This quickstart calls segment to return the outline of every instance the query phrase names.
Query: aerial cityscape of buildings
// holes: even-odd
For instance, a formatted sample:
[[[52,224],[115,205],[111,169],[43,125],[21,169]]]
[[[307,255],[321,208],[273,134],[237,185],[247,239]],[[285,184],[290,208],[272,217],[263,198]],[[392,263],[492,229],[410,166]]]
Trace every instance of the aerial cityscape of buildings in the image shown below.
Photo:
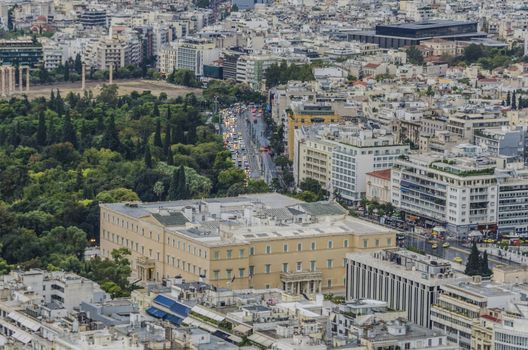
[[[439,0],[229,0],[147,0],[125,1],[81,0],[4,0],[0,2],[0,230],[0,249],[0,349],[65,350],[161,349],[388,350],[528,350],[528,5],[525,1]],[[51,178],[61,183],[56,191],[75,192],[74,200],[41,201],[36,199]],[[60,212],[60,220],[45,214],[60,201],[67,207],[87,209]],[[58,246],[82,236],[78,253]],[[103,167],[119,174],[115,181],[96,177]],[[29,247],[11,252],[6,242]],[[44,260],[30,254],[53,251]],[[75,225],[86,215],[92,225]],[[16,239],[7,231],[19,225]],[[74,235],[95,230],[96,236]],[[8,163],[18,156],[24,164]],[[143,196],[133,192],[148,187]],[[136,178],[137,167],[146,171]]]

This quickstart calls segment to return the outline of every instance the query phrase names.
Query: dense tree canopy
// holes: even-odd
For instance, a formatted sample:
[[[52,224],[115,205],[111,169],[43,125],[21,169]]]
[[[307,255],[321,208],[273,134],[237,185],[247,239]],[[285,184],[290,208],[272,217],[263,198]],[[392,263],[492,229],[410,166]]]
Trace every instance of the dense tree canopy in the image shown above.
[[[201,98],[192,94],[168,100],[166,93],[157,97],[148,92],[134,92],[120,97],[116,85],[105,86],[96,98],[89,91],[82,95],[70,93],[63,97],[60,91],[53,91],[48,98],[27,99],[15,98],[0,101],[0,257],[0,273],[7,271],[15,264],[24,268],[35,267],[76,271],[105,285],[103,287],[114,296],[126,295],[131,288],[123,277],[130,268],[125,262],[126,252],[120,252],[117,260],[109,261],[102,259],[83,261],[85,246],[99,239],[99,203],[126,201],[152,201],[268,191],[267,186],[261,182],[247,181],[245,173],[234,167],[229,152],[225,151],[222,138],[209,123],[204,109],[211,105],[213,99],[219,96],[227,101],[258,100],[261,95],[253,93],[245,94],[246,86],[212,82]],[[78,66],[74,60],[70,74],[75,74]]]
[[[190,70],[186,69],[179,69],[174,71],[167,77],[167,81],[172,83],[189,87],[200,87],[201,85],[200,81],[196,77],[194,72]]]
[[[282,84],[284,84],[291,80],[310,81],[314,80],[314,74],[313,76],[312,66],[308,64],[299,65],[295,64],[289,64],[285,61],[283,61],[279,64],[273,64],[266,70],[264,75],[265,77],[267,87],[270,88]]]

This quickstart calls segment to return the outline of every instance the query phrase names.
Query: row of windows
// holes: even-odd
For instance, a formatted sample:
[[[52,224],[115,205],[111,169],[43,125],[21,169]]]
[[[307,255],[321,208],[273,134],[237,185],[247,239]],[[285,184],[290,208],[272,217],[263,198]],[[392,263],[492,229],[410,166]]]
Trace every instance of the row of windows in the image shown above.
[[[184,241],[177,240],[173,238],[169,237],[167,239],[167,245],[168,245],[183,251],[184,253],[187,250],[188,253],[196,256],[207,258],[207,251],[195,246],[193,246],[189,243],[187,243]]]
[[[228,249],[226,252],[226,259],[231,259],[235,257],[234,253],[232,249]],[[216,260],[222,259],[220,251],[214,251],[213,255],[213,259]],[[264,249],[264,254],[272,254],[272,245],[267,245]],[[242,258],[245,257],[245,249],[242,248],[238,250],[238,258]],[[285,253],[290,252],[290,248],[289,244],[283,244],[282,251]],[[328,240],[326,247],[328,249],[334,249],[334,243],[332,240]],[[314,251],[317,250],[317,245],[314,240],[310,245],[310,250]],[[297,243],[296,248],[297,252],[303,251],[303,243]],[[249,255],[251,256],[255,255],[256,251],[255,247],[249,247]],[[349,240],[345,239],[343,242],[343,248],[349,248]]]
[[[225,279],[231,279],[232,277],[236,277],[242,278],[246,277],[245,272],[246,268],[239,268],[237,276],[233,276],[233,269],[230,268],[225,270]],[[317,260],[313,260],[309,262],[309,271],[313,272],[317,271]],[[265,264],[262,269],[262,273],[266,274],[270,274],[272,271],[272,264]],[[255,266],[249,266],[248,277],[253,277],[259,271],[256,271]],[[286,273],[290,272],[290,268],[289,263],[282,263],[281,267],[281,271]],[[302,272],[303,270],[302,262],[296,262],[295,267],[295,272]],[[221,279],[220,270],[213,270],[213,279],[216,280]],[[334,260],[329,258],[326,262],[326,268],[334,268]],[[343,260],[343,267],[346,263],[346,260]]]
[[[175,268],[178,268],[186,272],[188,272],[194,274],[198,276],[206,276],[207,274],[207,270],[193,264],[184,261],[169,255],[166,255],[166,263],[170,265]]]
[[[523,346],[523,348],[528,348],[528,337],[524,336],[520,336],[514,335],[498,332],[496,332],[495,336],[496,342],[504,343],[509,344],[521,346]],[[508,349],[505,346],[504,349]],[[498,345],[500,344],[496,344],[496,346]]]
[[[207,258],[207,251],[200,248],[195,247],[190,244],[186,244],[186,242],[167,237],[167,244],[183,251],[187,250],[188,253],[197,256]],[[140,232],[139,225],[135,225],[117,217],[108,215],[103,211],[103,219],[113,223],[127,230],[131,229],[130,230],[139,234]],[[110,241],[123,245],[124,244],[123,237],[117,236],[117,241],[113,233]],[[110,240],[109,234],[103,230],[103,237]],[[153,235],[152,231],[148,231],[148,238],[153,239]],[[157,232],[156,237],[157,242],[160,242],[160,234]],[[145,232],[144,228],[141,228],[141,235],[145,237]],[[128,239],[126,239],[126,245],[128,248]],[[132,243],[130,248],[133,249]]]

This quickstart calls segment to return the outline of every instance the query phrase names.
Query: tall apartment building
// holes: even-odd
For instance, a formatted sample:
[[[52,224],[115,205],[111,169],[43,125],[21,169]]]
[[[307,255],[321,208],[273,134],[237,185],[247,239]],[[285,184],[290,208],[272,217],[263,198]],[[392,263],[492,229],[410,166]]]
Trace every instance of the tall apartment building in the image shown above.
[[[131,250],[131,264],[134,275],[143,281],[160,281],[168,277],[180,276],[189,281],[203,279],[217,287],[250,288],[280,288],[291,293],[310,293],[343,290],[345,273],[344,258],[347,253],[395,246],[395,233],[383,227],[348,216],[346,210],[334,202],[305,203],[279,194],[260,194],[252,196],[154,203],[122,203],[101,205],[101,221],[100,242],[103,256],[110,257],[111,251],[123,247]]]
[[[165,74],[169,74],[176,69],[185,69],[193,71],[196,76],[203,76],[203,69],[204,63],[211,61],[216,54],[214,43],[201,39],[196,39],[185,39],[179,40],[166,47],[161,48],[159,52],[159,68],[161,73]]]
[[[522,165],[516,167],[512,163],[508,168],[502,169],[498,169],[496,173],[498,185],[498,214],[497,221],[499,233],[515,233],[524,236],[528,236],[528,169]]]
[[[122,33],[109,37],[104,37],[91,43],[86,49],[84,57],[88,65],[102,69],[108,69],[108,66],[113,65],[114,69],[118,69],[127,65],[137,65],[141,63],[143,58],[143,44],[135,34],[135,33],[130,32],[128,33]]]
[[[496,231],[497,215],[497,199],[498,193],[496,179],[494,173],[497,162],[493,159],[476,156],[475,146],[463,145],[460,148],[474,156],[446,156],[436,153],[410,154],[397,159],[391,174],[391,194],[392,204],[406,214],[407,220],[418,222],[425,225],[445,225],[449,232],[463,238],[470,230],[483,230]]]
[[[343,124],[337,125],[331,124],[322,126],[302,124],[298,129],[294,129],[295,133],[294,146],[294,176],[299,183],[308,178],[319,181],[323,187],[336,193],[344,200],[351,202],[358,202],[366,192],[366,177],[369,172],[392,168],[398,156],[406,154],[409,150],[409,145],[400,144],[395,142],[395,136],[382,129],[373,129],[357,124]]]
[[[333,191],[337,192],[341,198],[349,202],[359,202],[366,191],[366,177],[367,173],[377,170],[387,169],[392,167],[398,157],[409,152],[409,145],[396,143],[394,136],[383,129],[362,130],[353,127],[349,132],[340,133],[338,143],[333,150],[332,161],[332,185]]]
[[[238,58],[237,63],[237,69],[236,78],[238,82],[246,83],[254,89],[257,90],[262,90],[265,86],[265,70],[273,64],[281,61],[281,57],[270,55],[243,55]]]
[[[346,261],[346,299],[350,300],[364,298],[386,301],[391,309],[407,311],[408,320],[423,327],[431,328],[431,305],[437,303],[440,294],[441,286],[458,281],[462,281],[468,278],[452,271],[450,262],[435,257],[422,255],[401,249],[388,249],[372,253],[347,254]]]
[[[316,180],[320,183],[322,188],[329,189],[332,181],[331,175],[332,165],[332,151],[335,146],[332,142],[319,137],[310,134],[311,127],[302,127],[295,130],[294,156],[293,162],[295,183],[298,187],[304,181],[308,179]]]
[[[431,313],[432,329],[447,333],[448,340],[457,344],[464,349],[471,349],[472,337],[472,329],[482,313],[489,308],[498,308],[502,309],[507,307],[508,303],[518,297],[513,292],[500,288],[490,283],[482,283],[479,281],[480,277],[475,277],[474,281],[440,286],[442,292],[438,298],[437,303],[432,306]]]
[[[223,78],[226,80],[230,79],[233,80],[237,80],[237,66],[239,58],[243,55],[247,54],[247,50],[240,48],[231,48],[227,50],[224,50],[223,55]]]

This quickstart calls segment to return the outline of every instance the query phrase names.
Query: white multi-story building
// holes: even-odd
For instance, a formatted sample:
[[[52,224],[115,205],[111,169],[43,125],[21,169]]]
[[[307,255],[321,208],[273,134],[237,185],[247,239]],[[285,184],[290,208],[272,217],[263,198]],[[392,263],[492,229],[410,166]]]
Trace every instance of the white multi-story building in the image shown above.
[[[63,55],[63,50],[59,48],[53,47],[43,47],[43,55],[44,67],[49,70],[55,69],[56,68],[60,66],[64,62]]]
[[[154,56],[159,56],[162,48],[169,44],[172,36],[170,27],[165,25],[153,25],[153,31],[152,50]]]
[[[495,350],[524,350],[528,348],[528,319],[524,318],[505,317],[500,324],[496,324],[493,328],[493,344]]]
[[[449,262],[435,257],[422,255],[401,249],[390,249],[368,254],[346,254],[346,300],[365,298],[386,301],[391,309],[400,310],[406,310],[408,320],[428,329],[431,325],[431,305],[437,303],[441,286],[450,283],[467,280],[467,276],[462,275],[453,271]]]
[[[277,63],[281,61],[281,57],[270,55],[251,55],[247,56],[241,56],[237,62],[237,81],[245,83],[249,85],[256,90],[260,90],[264,88],[265,78],[265,72],[273,63]]]
[[[169,74],[176,69],[185,69],[193,71],[196,76],[203,76],[203,68],[204,64],[212,62],[219,57],[219,50],[215,49],[214,43],[200,39],[185,39],[183,40],[178,40],[170,45],[162,48],[159,52],[159,69],[162,74]]]
[[[430,226],[439,224],[446,225],[449,232],[462,238],[471,230],[496,230],[497,214],[497,199],[498,191],[494,172],[496,165],[496,160],[475,156],[478,152],[473,145],[462,145],[461,148],[466,156],[446,156],[436,153],[411,154],[398,158],[391,174],[391,194],[392,204],[406,214],[408,220],[413,221]]]
[[[524,236],[528,235],[528,170],[521,164],[516,164],[519,166],[515,168],[513,163],[509,168],[497,170],[498,194],[498,233],[515,233]]]
[[[15,271],[4,277],[2,286],[9,289],[23,291],[27,295],[24,297],[48,303],[52,302],[70,312],[82,302],[98,302],[106,299],[108,295],[100,289],[98,284],[92,281],[72,273],[58,272],[50,272],[39,270],[32,270],[24,272],[20,271]]]
[[[472,331],[475,320],[479,318],[483,310],[487,308],[505,308],[509,302],[517,298],[518,295],[499,286],[488,282],[484,283],[479,282],[480,277],[475,277],[475,281],[451,284],[441,286],[441,293],[436,303],[431,307],[431,313],[432,329],[446,333],[449,340],[459,345],[464,349],[471,349],[472,335]]]
[[[390,169],[400,155],[406,154],[409,150],[409,145],[396,143],[394,135],[383,129],[372,129],[356,124],[331,124],[322,126],[320,125],[301,127],[295,130],[294,155],[294,175],[298,183],[308,178],[319,181],[323,187],[336,193],[343,199],[350,202],[358,202],[366,192],[366,177],[368,173],[379,170]]]
[[[366,174],[373,171],[391,168],[399,156],[406,154],[409,150],[409,145],[399,144],[395,142],[393,135],[382,129],[364,130],[352,130],[348,133],[345,131],[333,150],[332,157],[332,188],[344,199],[351,202],[358,202],[366,191]]]
[[[101,69],[107,69],[111,64],[116,69],[129,65],[136,65],[141,63],[143,56],[142,54],[143,50],[141,41],[133,35],[116,35],[112,37],[104,37],[96,41],[90,43],[86,48],[84,56],[84,60],[89,65]]]

